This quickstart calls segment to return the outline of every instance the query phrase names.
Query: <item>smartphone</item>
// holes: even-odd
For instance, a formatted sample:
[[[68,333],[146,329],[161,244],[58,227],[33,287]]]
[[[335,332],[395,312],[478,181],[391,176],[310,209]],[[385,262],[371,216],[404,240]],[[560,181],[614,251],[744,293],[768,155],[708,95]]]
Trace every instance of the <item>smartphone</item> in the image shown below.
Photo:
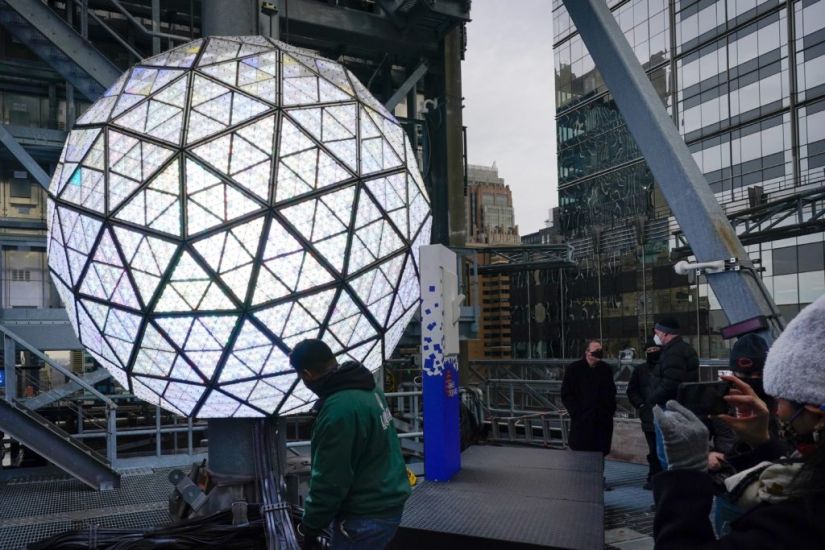
[[[730,387],[730,383],[723,381],[715,382],[702,382],[682,383],[679,387],[677,393],[677,401],[697,415],[700,419],[704,419],[712,415],[724,414],[728,412],[730,407],[723,397],[728,394]]]

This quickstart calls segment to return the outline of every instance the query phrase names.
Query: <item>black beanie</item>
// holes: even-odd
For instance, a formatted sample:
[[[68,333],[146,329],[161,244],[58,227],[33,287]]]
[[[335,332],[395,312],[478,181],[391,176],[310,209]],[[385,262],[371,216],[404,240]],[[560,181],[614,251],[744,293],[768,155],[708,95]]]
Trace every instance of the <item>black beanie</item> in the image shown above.
[[[328,345],[321,340],[315,339],[307,339],[296,344],[289,355],[290,363],[294,369],[299,371],[306,370],[310,370],[314,371],[323,368],[335,358],[334,354]]]
[[[764,367],[768,352],[768,344],[762,337],[754,333],[750,333],[738,338],[731,351],[730,356],[730,369],[737,373],[744,374],[761,373]]]
[[[655,329],[657,329],[668,334],[678,334],[680,331],[680,326],[677,320],[673,317],[665,317],[656,322]]]

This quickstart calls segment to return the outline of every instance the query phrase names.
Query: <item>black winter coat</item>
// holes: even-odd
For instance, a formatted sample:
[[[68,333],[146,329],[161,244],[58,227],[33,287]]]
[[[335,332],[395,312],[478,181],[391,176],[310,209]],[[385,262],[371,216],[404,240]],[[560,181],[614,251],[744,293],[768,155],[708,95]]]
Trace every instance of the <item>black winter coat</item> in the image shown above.
[[[650,393],[648,397],[648,403],[651,407],[658,404],[663,407],[668,400],[676,399],[678,387],[682,382],[695,382],[699,380],[699,361],[696,351],[680,337],[676,337],[662,348],[660,359],[651,377]]]
[[[591,368],[583,358],[568,365],[565,370],[561,391],[561,399],[571,418],[571,427],[568,442],[571,449],[579,451],[598,451],[606,455],[610,452],[613,428],[613,418],[616,408],[616,390],[611,367],[606,363],[600,362]]]
[[[638,415],[640,419],[643,431],[654,432],[653,416],[652,409],[647,403],[650,392],[650,381],[652,370],[656,367],[646,362],[645,363],[635,366],[627,386],[626,394],[630,402],[638,411]]]
[[[809,497],[793,499],[778,503],[758,505],[731,524],[731,533],[717,540],[709,519],[714,493],[714,487],[710,477],[703,472],[686,470],[667,471],[654,477],[654,497],[657,504],[654,525],[655,546],[657,550],[689,549],[708,550],[773,550],[786,548],[795,550],[822,549],[825,545],[825,493],[820,492]],[[776,450],[783,448],[773,441],[755,450],[749,460],[738,465],[743,468],[753,465],[771,455],[778,458]]]

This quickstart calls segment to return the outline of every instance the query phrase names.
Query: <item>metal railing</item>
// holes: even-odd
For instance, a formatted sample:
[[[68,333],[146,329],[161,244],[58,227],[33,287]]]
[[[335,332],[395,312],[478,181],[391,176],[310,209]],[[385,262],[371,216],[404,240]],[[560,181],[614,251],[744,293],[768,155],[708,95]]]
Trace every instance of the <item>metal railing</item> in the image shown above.
[[[14,345],[6,345],[6,341],[10,340],[17,344],[55,370],[79,386],[79,388],[86,391],[96,399],[103,402],[105,409],[105,424],[100,428],[106,439],[106,459],[113,465],[117,458],[117,429],[116,424],[117,404],[107,396],[100,392],[70,370],[54,361],[4,325],[0,324],[0,331],[4,338],[4,350],[14,349]],[[12,380],[7,380],[6,389],[6,399],[26,407],[25,400],[16,395],[16,382],[12,376]],[[82,415],[82,410],[74,411]],[[3,359],[7,361],[11,359],[7,358]]]
[[[187,456],[194,456],[200,449],[195,446],[195,433],[207,431],[207,423],[203,421],[197,421],[190,418],[184,418],[164,411],[158,406],[154,406],[153,422],[149,425],[150,417],[145,417],[146,425],[131,427],[119,427],[117,423],[124,423],[125,417],[116,418],[113,429],[115,440],[122,440],[139,436],[150,436],[154,441],[154,447],[151,457],[160,458],[165,456],[181,454],[182,449]],[[81,440],[89,440],[107,437],[106,433],[98,427],[91,429],[85,427],[90,418],[94,418],[96,404],[85,398],[87,396],[80,396],[74,399],[63,400],[59,402],[61,406],[78,412],[77,432],[70,434],[73,438]],[[118,400],[138,401],[136,397],[124,393],[112,397]],[[182,448],[178,445],[178,434],[186,434],[186,445]],[[171,448],[163,444],[164,436],[171,436],[172,441]],[[164,418],[171,418],[171,423],[164,423]],[[143,442],[138,442],[138,447],[147,447]],[[125,449],[129,444],[121,444],[121,450]],[[92,426],[100,426],[92,420]],[[140,453],[145,457],[145,453]]]
[[[494,440],[548,446],[566,446],[569,427],[569,417],[561,399],[561,389],[564,367],[571,359],[545,359],[540,360],[487,360],[470,362],[470,369],[478,379],[475,383],[483,397],[485,422],[490,428],[490,438]],[[637,418],[636,410],[626,397],[627,381],[631,369],[642,361],[624,362],[607,360],[613,365],[615,376],[617,409],[616,418],[633,419]],[[718,380],[719,371],[728,369],[728,362],[724,360],[700,359],[700,381]]]
[[[564,411],[548,412],[501,417],[493,416],[489,418],[490,428],[489,439],[495,441],[505,441],[511,443],[520,443],[560,448],[566,447],[568,443],[569,425],[569,415]]]
[[[423,392],[419,389],[408,390],[404,389],[401,391],[384,393],[393,416],[394,422],[400,440],[411,440],[419,444],[423,437],[422,398]],[[286,446],[295,456],[299,454],[296,449],[310,446],[310,440],[294,440],[286,442]],[[409,386],[402,383],[402,387]]]

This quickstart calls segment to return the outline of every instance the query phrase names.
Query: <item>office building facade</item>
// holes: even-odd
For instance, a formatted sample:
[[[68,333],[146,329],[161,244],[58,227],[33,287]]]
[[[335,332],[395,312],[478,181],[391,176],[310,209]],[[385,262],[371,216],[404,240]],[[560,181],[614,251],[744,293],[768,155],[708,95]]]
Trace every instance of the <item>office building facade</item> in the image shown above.
[[[771,205],[781,205],[772,216],[762,216],[756,224],[743,221],[736,228],[786,321],[825,291],[823,227],[816,221],[817,206],[805,201],[823,187],[825,159],[825,0],[780,1],[776,0],[608,0],[612,12],[723,208],[743,220]],[[602,337],[610,350],[619,350],[627,343],[639,347],[652,329],[653,318],[666,313],[677,316],[687,337],[706,356],[726,356],[727,348],[717,331],[728,322],[703,277],[697,282],[674,274],[671,267],[679,255],[690,254],[647,166],[560,0],[553,0],[559,176],[559,232],[574,246],[578,269],[565,274],[563,301],[557,308],[566,325],[559,337],[570,351],[590,337]],[[550,338],[538,347],[559,351],[560,342]]]

